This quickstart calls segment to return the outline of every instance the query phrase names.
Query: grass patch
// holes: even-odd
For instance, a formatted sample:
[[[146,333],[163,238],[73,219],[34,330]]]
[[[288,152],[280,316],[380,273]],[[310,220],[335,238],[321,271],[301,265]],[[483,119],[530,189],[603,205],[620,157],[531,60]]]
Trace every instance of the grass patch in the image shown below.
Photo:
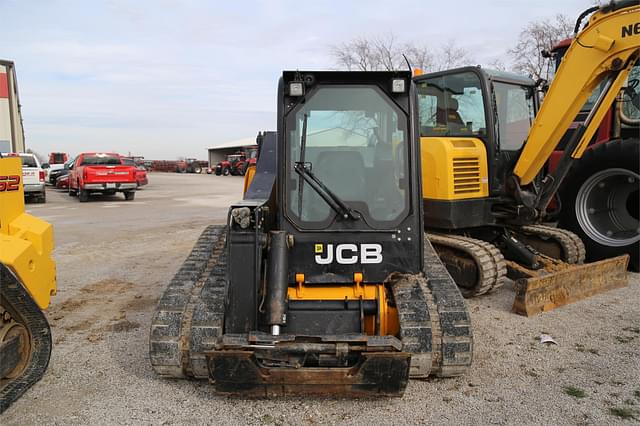
[[[269,414],[265,414],[260,418],[261,422],[261,423],[266,425],[275,423],[275,419]]]
[[[583,390],[579,388],[571,386],[567,386],[563,388],[563,390],[567,395],[572,396],[576,398],[585,398],[587,393]]]
[[[609,408],[609,414],[624,419],[631,419],[638,420],[638,417],[635,417],[638,415],[637,411],[632,409],[633,408],[625,407],[612,407],[614,408]]]

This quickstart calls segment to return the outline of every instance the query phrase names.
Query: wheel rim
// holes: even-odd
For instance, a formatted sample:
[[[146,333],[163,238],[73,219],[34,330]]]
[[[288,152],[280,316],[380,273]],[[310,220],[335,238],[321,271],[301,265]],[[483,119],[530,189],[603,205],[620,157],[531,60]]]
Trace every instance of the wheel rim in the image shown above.
[[[31,353],[31,339],[28,331],[22,324],[18,323],[8,310],[1,306],[0,307],[0,343],[7,341],[15,336],[21,336],[21,344],[19,349],[20,355],[20,360],[13,369],[1,379],[11,379],[17,377],[23,372],[29,361]]]
[[[576,216],[580,226],[587,236],[598,243],[606,246],[621,247],[640,241],[640,224],[638,211],[640,175],[629,170],[620,168],[613,168],[600,171],[588,178],[578,191],[575,204]]]

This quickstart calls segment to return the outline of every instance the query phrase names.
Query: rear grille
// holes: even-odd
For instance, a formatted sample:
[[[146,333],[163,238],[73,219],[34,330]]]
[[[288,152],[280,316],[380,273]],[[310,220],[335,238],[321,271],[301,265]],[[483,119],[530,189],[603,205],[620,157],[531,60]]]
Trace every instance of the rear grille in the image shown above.
[[[463,194],[476,193],[481,191],[480,161],[477,157],[462,157],[453,159],[454,195]]]

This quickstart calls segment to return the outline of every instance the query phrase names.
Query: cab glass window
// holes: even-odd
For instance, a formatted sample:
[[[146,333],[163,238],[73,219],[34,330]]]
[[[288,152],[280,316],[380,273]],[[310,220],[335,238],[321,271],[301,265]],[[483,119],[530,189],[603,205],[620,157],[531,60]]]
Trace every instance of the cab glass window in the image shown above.
[[[484,103],[480,79],[474,72],[465,72],[459,74],[436,77],[430,79],[422,80],[417,84],[420,115],[420,130],[421,136],[482,136],[486,134],[486,123]]]
[[[358,212],[366,222],[394,222],[405,218],[409,207],[409,193],[407,184],[408,122],[406,115],[376,86],[323,86],[308,96],[305,102],[289,114],[286,124],[287,128],[288,163],[287,170],[287,200],[289,215],[297,222],[311,228],[325,228],[335,219],[336,213],[319,194],[293,170],[297,162],[304,161],[315,176],[333,193],[352,209]],[[306,146],[302,154],[302,136],[306,116]]]

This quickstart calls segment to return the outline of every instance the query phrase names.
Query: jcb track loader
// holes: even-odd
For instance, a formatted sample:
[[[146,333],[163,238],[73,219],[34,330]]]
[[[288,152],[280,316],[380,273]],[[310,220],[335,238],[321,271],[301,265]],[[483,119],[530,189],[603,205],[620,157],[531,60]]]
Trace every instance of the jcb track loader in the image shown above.
[[[256,396],[297,394],[364,395],[402,395],[410,377],[462,375],[471,364],[473,344],[469,314],[458,288],[424,235],[423,226],[416,92],[409,72],[285,72],[278,87],[277,132],[266,132],[261,139],[259,159],[243,200],[230,207],[227,225],[207,228],[160,300],[150,331],[150,360],[155,372],[164,377],[209,379],[220,393]]]
[[[573,232],[542,225],[549,217],[548,205],[574,162],[578,161],[616,96],[640,54],[640,35],[637,30],[640,14],[639,2],[626,0],[590,9],[578,19],[575,36],[539,109],[536,83],[530,79],[507,73],[469,67],[416,76],[419,103],[425,224],[432,242],[466,297],[480,295],[502,285],[506,275],[517,280],[514,311],[530,315],[578,300],[599,292],[626,285],[626,267],[630,257],[624,255],[590,264],[583,264],[585,254],[584,243]],[[585,102],[597,86],[602,89],[587,118],[573,133],[556,168],[543,177],[545,164]],[[589,13],[593,13],[585,27],[580,31],[581,22]]]
[[[42,377],[48,365],[52,345],[49,325],[42,310],[48,307],[50,298],[56,291],[55,264],[51,257],[53,246],[53,233],[52,226],[46,222],[24,212],[24,195],[22,183],[22,167],[19,157],[4,158],[0,157],[0,414],[5,410],[29,388]]]

